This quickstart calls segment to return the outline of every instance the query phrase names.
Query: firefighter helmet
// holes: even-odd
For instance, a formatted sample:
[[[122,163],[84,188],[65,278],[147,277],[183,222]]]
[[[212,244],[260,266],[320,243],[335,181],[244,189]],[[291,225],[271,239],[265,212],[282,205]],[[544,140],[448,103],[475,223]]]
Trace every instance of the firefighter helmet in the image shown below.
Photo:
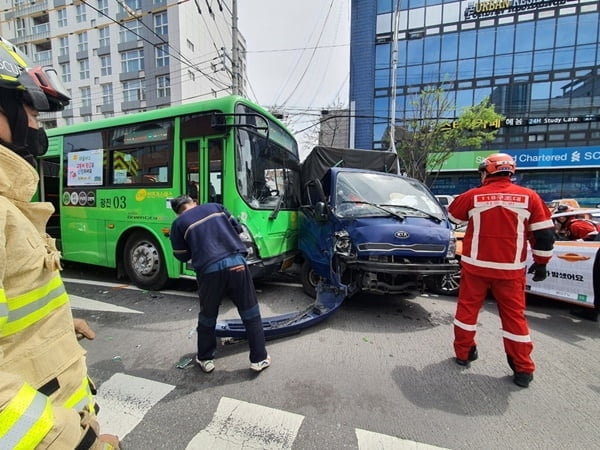
[[[70,101],[70,96],[62,84],[55,70],[51,67],[34,66],[26,55],[15,46],[4,38],[0,37],[0,88],[5,89],[24,91],[24,101],[39,111],[61,111]]]
[[[501,173],[508,173],[512,175],[514,174],[516,169],[516,165],[513,157],[505,153],[496,153],[486,157],[481,163],[477,169],[481,172],[485,172],[490,175]]]

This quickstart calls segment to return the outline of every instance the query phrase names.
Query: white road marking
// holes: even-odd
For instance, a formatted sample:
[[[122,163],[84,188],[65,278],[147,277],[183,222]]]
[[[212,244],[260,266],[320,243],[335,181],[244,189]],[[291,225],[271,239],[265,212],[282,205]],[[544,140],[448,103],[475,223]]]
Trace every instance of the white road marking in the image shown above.
[[[187,450],[206,449],[216,450],[247,449],[291,449],[304,417],[300,415],[280,410],[223,397],[222,397],[212,420],[207,427],[195,436],[187,446]]]
[[[95,286],[111,288],[116,288],[130,290],[145,291],[133,285],[127,284],[107,282],[89,280],[81,279],[74,278],[62,277],[63,282],[67,282],[77,284],[91,285]],[[197,298],[197,292],[190,292],[170,290],[156,291],[162,294]]]
[[[396,437],[360,429],[356,428],[355,430],[358,442],[358,448],[368,450],[374,449],[383,450],[426,450],[443,449],[443,448],[408,440],[406,440]]]
[[[136,310],[118,306],[105,302],[95,300],[70,294],[69,296],[72,309],[85,310],[101,311],[114,312],[125,313],[140,314],[144,314],[144,312]]]
[[[171,385],[121,373],[117,373],[101,385],[96,396],[100,409],[98,419],[102,432],[117,435],[121,440],[140,422],[148,411],[175,387]]]

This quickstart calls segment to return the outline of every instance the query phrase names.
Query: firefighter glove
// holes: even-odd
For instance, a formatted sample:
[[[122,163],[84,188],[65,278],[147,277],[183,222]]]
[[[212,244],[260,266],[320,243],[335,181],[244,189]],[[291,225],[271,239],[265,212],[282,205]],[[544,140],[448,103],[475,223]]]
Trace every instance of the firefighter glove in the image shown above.
[[[547,271],[546,266],[545,264],[533,263],[530,267],[528,271],[529,274],[534,274],[533,279],[534,282],[543,281],[547,276]]]

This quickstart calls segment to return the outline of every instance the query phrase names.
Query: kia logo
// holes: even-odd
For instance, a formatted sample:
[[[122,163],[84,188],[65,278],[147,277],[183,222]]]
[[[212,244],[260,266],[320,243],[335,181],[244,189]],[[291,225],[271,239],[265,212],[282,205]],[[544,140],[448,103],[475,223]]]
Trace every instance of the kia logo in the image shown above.
[[[394,236],[399,239],[405,239],[409,237],[410,235],[408,232],[404,231],[396,231],[398,232],[394,233]]]

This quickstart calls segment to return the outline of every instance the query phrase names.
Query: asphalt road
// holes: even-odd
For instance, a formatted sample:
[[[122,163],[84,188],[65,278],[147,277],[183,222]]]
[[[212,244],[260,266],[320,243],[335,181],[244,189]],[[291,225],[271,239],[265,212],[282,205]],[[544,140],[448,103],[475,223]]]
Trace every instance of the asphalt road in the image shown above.
[[[347,301],[329,320],[293,336],[267,342],[274,365],[258,375],[250,372],[246,342],[220,343],[214,373],[205,375],[193,363],[182,369],[175,367],[182,358],[194,356],[196,343],[195,326],[198,309],[193,283],[180,280],[174,290],[158,292],[141,291],[114,280],[113,272],[71,264],[63,273],[76,316],[87,319],[98,335],[94,341],[82,341],[88,352],[89,371],[99,388],[100,418],[104,432],[118,432],[123,438],[123,449],[174,449],[199,448],[386,449],[439,447],[457,449],[527,449],[600,448],[600,429],[595,423],[600,414],[600,324],[571,318],[568,305],[537,298],[530,299],[527,313],[534,342],[535,379],[527,390],[514,386],[503,349],[499,319],[493,299],[487,301],[480,315],[478,334],[479,359],[466,369],[452,361],[452,322],[456,298],[431,295],[408,297],[361,296]],[[284,277],[273,283],[256,284],[263,316],[299,310],[312,303],[293,278]],[[226,300],[221,310],[222,317],[237,317],[231,303]]]

